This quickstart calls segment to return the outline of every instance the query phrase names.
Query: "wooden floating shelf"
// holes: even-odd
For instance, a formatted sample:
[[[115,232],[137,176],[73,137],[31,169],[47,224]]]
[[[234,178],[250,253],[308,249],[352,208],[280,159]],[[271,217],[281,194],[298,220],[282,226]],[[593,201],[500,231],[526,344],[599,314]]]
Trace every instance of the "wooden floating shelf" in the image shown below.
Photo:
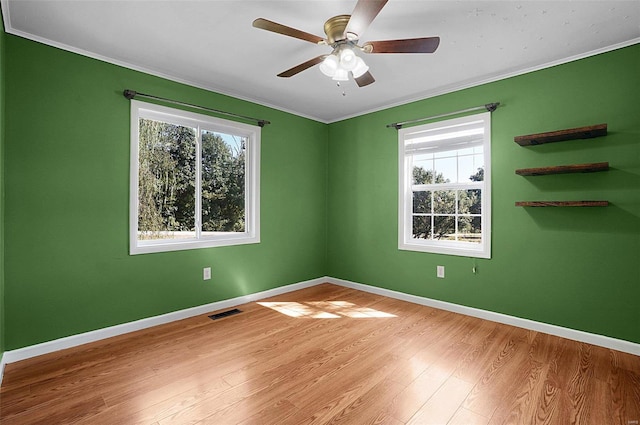
[[[517,169],[515,173],[522,176],[533,176],[557,174],[576,173],[598,172],[609,170],[609,162],[601,162],[599,163],[578,164],[572,165],[566,165],[546,167]]]
[[[520,136],[516,136],[513,140],[521,146],[528,146],[579,139],[585,139],[603,136],[607,134],[607,123],[596,125],[562,130],[528,135]]]
[[[515,206],[528,207],[601,207],[608,206],[608,201],[519,201],[515,202]]]

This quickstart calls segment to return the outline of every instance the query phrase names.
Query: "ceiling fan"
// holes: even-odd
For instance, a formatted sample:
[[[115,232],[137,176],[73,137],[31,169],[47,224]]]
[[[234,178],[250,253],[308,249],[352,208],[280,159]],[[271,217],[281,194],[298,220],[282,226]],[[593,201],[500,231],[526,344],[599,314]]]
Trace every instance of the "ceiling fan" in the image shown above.
[[[354,10],[351,15],[338,15],[327,20],[324,25],[326,39],[309,33],[262,18],[253,21],[254,27],[296,38],[316,44],[332,46],[333,50],[330,54],[321,55],[300,64],[280,73],[277,77],[290,77],[318,64],[322,73],[339,82],[348,80],[350,73],[359,87],[367,86],[375,81],[363,59],[356,55],[355,51],[360,51],[368,54],[389,53],[433,53],[438,47],[440,41],[439,37],[428,37],[407,39],[376,41],[368,41],[362,45],[358,45],[359,39],[384,6],[388,0],[358,0]]]

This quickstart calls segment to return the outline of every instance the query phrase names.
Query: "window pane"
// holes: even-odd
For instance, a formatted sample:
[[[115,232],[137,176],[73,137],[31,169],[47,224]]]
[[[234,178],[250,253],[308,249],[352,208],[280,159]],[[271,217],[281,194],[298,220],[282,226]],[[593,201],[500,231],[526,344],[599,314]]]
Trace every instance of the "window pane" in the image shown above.
[[[411,155],[413,162],[414,160],[414,165],[421,165],[416,163],[426,161],[434,160],[433,159],[434,156],[433,153],[418,153]]]
[[[139,126],[138,219],[138,240],[194,238],[195,234],[194,203],[195,199],[195,160],[196,132],[193,128],[147,119],[139,119]]]
[[[471,202],[469,195],[467,190],[460,190],[462,191],[458,191],[458,213],[461,214],[469,214],[469,210]]]
[[[452,216],[434,216],[434,238],[440,240],[455,240],[455,218]]]
[[[484,181],[484,166],[475,169],[473,174],[468,178],[472,181],[478,182],[483,181]]]
[[[208,232],[245,232],[245,158],[246,140],[242,137],[203,130],[202,134],[202,230],[204,235]]]
[[[444,158],[455,157],[456,155],[456,151],[454,150],[447,150],[443,151],[439,151],[434,153],[434,157],[437,158]]]
[[[457,151],[458,156],[470,155],[474,153],[474,149],[472,146],[471,148],[459,149]]]
[[[432,216],[413,216],[413,228],[412,230],[413,238],[420,239],[431,239],[431,224]]]
[[[481,236],[480,225],[481,217],[460,216],[458,220],[458,238],[460,241],[472,243],[481,243]]]
[[[478,217],[472,217],[471,220],[471,232],[475,234],[481,234],[481,221],[482,221],[481,217],[477,216]]]
[[[481,214],[481,200],[482,202],[481,193],[482,193],[481,189],[470,189],[468,190],[463,190],[458,192],[459,199],[458,202],[458,210],[459,214]]]
[[[413,184],[429,184],[433,183],[433,154],[421,154],[412,156],[413,172]]]
[[[433,172],[431,169],[427,169],[420,167],[413,167],[413,173],[412,184],[416,185],[419,184],[433,184]]]
[[[456,182],[457,176],[457,159],[454,157],[435,159],[435,183],[441,183]]]
[[[426,213],[431,214],[431,209],[432,205],[431,200],[431,195],[432,195],[431,191],[415,191],[413,194],[413,213]]]
[[[458,159],[458,182],[482,181],[482,176],[477,176],[478,168],[481,168],[478,161],[476,160],[475,156],[460,156]]]
[[[471,217],[469,216],[460,216],[457,218],[458,232],[458,236],[460,240],[464,239],[465,235],[465,234],[470,233],[471,229]]]
[[[434,213],[439,214],[455,214],[456,202],[455,195],[455,191],[451,190],[443,190],[441,191],[434,191]]]

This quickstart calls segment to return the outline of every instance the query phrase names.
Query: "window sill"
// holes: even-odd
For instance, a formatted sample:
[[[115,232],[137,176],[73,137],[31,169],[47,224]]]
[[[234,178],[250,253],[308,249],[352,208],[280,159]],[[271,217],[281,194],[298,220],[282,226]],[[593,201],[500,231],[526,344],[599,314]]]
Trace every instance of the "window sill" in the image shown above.
[[[477,249],[462,247],[426,245],[415,243],[400,243],[398,247],[399,250],[431,253],[436,254],[460,256],[466,257],[490,259],[491,257],[490,249],[482,249],[485,247],[480,247]]]
[[[130,255],[187,250],[195,249],[252,244],[260,243],[260,237],[255,237],[241,236],[243,237],[227,238],[223,239],[203,240],[175,241],[154,241],[153,243],[137,244],[130,245]]]

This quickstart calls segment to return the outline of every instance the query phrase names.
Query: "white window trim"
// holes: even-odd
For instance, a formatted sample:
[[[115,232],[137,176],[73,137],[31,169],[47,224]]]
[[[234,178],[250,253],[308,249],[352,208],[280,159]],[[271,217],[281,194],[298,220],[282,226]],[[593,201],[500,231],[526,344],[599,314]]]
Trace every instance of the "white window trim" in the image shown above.
[[[129,227],[130,255],[236,245],[260,243],[260,161],[261,127],[241,123],[139,101],[131,100],[130,145],[130,200],[129,204],[130,220]],[[185,240],[158,240],[139,242],[138,237],[138,210],[139,118],[155,119],[217,132],[225,132],[247,138],[245,182],[245,232],[240,233],[230,232],[217,232],[212,236],[202,237],[201,226],[199,220],[196,226],[196,238]],[[196,147],[197,165],[196,180],[197,178],[196,202],[199,206],[201,190],[199,186],[201,161],[200,142]]]
[[[491,259],[491,135],[491,112],[485,112],[468,116],[411,127],[403,128],[398,131],[398,159],[399,175],[398,210],[398,249],[450,255]],[[442,127],[456,125],[479,120],[484,120],[484,135],[483,144],[484,166],[484,180],[482,188],[482,202],[481,206],[482,216],[481,233],[482,243],[474,247],[472,244],[458,241],[432,241],[412,238],[412,204],[413,200],[412,179],[412,170],[408,170],[408,158],[405,151],[405,138],[407,134]],[[450,184],[439,187],[451,189],[455,188],[456,184]]]

